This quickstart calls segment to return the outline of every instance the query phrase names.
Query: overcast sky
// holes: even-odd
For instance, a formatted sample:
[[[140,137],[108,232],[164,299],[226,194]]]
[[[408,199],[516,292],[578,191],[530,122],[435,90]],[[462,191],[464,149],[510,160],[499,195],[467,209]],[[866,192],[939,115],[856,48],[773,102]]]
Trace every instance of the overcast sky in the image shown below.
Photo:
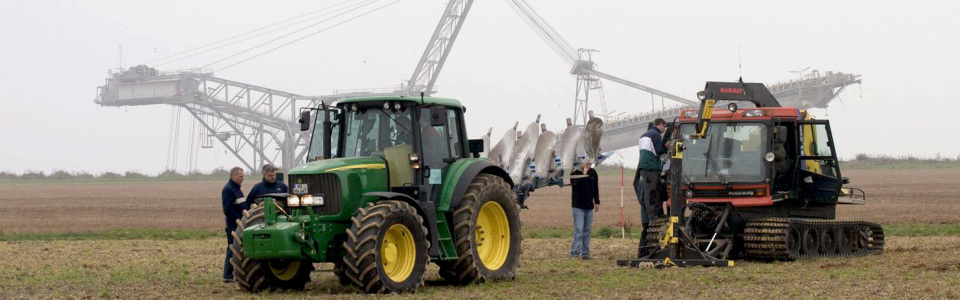
[[[573,47],[600,49],[594,58],[600,70],[691,99],[706,81],[735,81],[738,76],[738,45],[744,81],[771,83],[797,77],[789,71],[807,68],[862,74],[863,85],[851,87],[827,109],[814,112],[820,117],[831,119],[839,155],[849,158],[858,153],[960,156],[953,112],[960,111],[960,75],[959,1],[667,1],[527,0]],[[341,2],[337,1],[99,1],[12,1],[0,13],[0,98],[3,104],[0,113],[0,171],[51,170],[119,171],[134,170],[155,174],[166,167],[171,123],[170,106],[98,107],[93,101],[110,68],[127,67],[183,51]],[[575,83],[567,65],[502,1],[476,0],[438,81],[439,96],[458,98],[467,106],[468,133],[475,138],[494,127],[494,142],[515,121],[528,124],[540,113],[550,129],[557,129],[573,111]],[[404,0],[361,18],[234,67],[216,71],[236,60],[213,65],[217,77],[305,95],[329,94],[335,89],[392,87],[409,78],[446,4],[440,0]],[[608,109],[637,114],[651,109],[650,95],[610,82],[604,84]],[[162,70],[201,67],[265,40],[226,47],[157,68]],[[239,165],[220,145],[199,151],[198,170]],[[186,170],[187,145],[184,140],[177,169]],[[628,165],[635,165],[636,148],[623,151]],[[192,123],[184,116],[180,136],[187,136]],[[600,110],[595,100],[590,109]]]

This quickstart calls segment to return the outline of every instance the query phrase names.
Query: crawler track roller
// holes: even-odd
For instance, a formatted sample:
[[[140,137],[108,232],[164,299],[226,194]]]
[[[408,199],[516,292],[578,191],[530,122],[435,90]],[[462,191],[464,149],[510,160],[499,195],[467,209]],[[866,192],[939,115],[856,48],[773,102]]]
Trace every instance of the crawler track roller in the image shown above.
[[[859,221],[813,220],[807,219],[774,218],[760,218],[748,222],[743,234],[745,258],[765,260],[790,260],[825,257],[861,256],[881,253],[884,245],[884,234],[881,226],[874,223]]]

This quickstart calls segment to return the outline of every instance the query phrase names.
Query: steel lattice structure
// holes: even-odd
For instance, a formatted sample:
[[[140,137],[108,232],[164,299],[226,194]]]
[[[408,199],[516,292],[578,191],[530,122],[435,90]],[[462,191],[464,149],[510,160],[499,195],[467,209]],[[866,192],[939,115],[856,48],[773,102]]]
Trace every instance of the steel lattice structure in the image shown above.
[[[310,135],[299,131],[298,110],[306,106],[314,107],[323,102],[329,104],[346,97],[382,95],[429,95],[436,92],[435,84],[474,0],[451,0],[447,4],[439,22],[409,80],[399,87],[384,89],[366,89],[335,91],[333,95],[317,96],[305,96],[214,77],[211,70],[190,70],[161,72],[143,65],[113,72],[104,86],[98,88],[97,105],[109,106],[171,105],[182,108],[191,114],[207,132],[203,145],[211,145],[214,138],[230,151],[250,170],[255,170],[264,163],[275,163],[285,171],[305,160]],[[596,70],[592,49],[575,49],[523,0],[506,0],[518,14],[571,68],[570,72],[576,79],[576,91],[573,123],[586,123],[591,90],[599,92],[604,118],[608,119],[600,145],[603,152],[635,146],[639,137],[655,118],[670,119],[697,102]],[[799,80],[773,85],[769,88],[782,103],[803,108],[824,107],[849,85],[860,82],[859,75],[828,72],[824,77],[815,72]],[[604,102],[601,79],[611,81],[680,103],[679,107],[669,108],[644,114],[609,120]]]
[[[319,97],[309,97],[223,79],[212,76],[209,70],[188,70],[162,73],[150,68],[139,66],[130,69],[114,73],[99,90],[95,103],[104,106],[136,106],[166,104],[183,108],[197,120],[207,132],[205,139],[218,141],[231,152],[250,170],[256,170],[261,164],[274,163],[287,169],[304,159],[309,136],[300,132],[296,119],[298,107],[319,105]]]

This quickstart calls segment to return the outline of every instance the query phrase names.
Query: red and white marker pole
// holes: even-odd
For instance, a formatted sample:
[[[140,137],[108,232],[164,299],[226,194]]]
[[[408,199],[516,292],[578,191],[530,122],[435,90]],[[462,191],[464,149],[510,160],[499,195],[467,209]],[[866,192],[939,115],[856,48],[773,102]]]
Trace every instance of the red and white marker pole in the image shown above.
[[[625,167],[621,166],[621,181],[620,185],[621,189],[620,198],[620,222],[622,238],[625,238],[625,234],[624,211],[624,205],[623,201],[624,191],[624,168]]]

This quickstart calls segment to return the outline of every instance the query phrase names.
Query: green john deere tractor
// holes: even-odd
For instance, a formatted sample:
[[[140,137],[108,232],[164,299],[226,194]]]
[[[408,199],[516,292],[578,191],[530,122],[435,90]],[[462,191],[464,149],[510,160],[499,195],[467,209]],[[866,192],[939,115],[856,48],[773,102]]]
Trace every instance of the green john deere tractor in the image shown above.
[[[289,170],[289,194],[271,194],[250,207],[239,222],[232,245],[234,276],[242,290],[255,292],[267,289],[302,289],[309,280],[315,262],[331,262],[340,283],[370,293],[415,292],[422,283],[428,262],[438,263],[442,278],[454,284],[466,284],[483,281],[513,279],[520,259],[522,237],[517,198],[510,175],[484,158],[476,158],[483,147],[481,139],[468,141],[464,121],[465,107],[453,99],[422,97],[368,97],[343,100],[334,105],[306,109],[301,112],[301,130],[313,130],[306,163]]]

